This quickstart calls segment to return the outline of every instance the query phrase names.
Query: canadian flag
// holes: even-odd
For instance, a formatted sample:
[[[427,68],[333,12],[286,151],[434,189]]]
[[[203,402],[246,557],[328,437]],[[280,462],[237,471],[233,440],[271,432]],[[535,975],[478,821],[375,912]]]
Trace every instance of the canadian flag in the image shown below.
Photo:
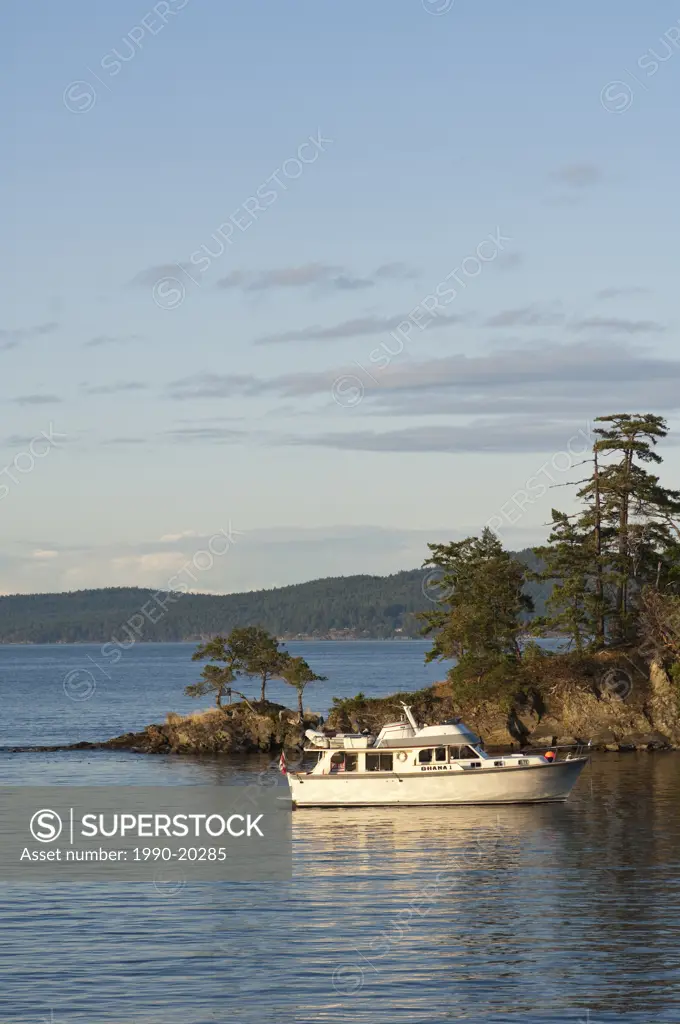
[[[279,769],[282,774],[287,774],[287,767],[285,755],[284,751],[282,750],[279,760]]]

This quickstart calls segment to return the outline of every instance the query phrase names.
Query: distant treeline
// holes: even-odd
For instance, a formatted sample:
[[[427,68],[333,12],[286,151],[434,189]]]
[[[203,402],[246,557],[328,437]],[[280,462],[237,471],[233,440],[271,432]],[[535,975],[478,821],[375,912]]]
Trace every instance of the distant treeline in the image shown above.
[[[0,598],[0,643],[96,642],[165,641],[195,640],[219,633],[225,634],[237,626],[257,625],[282,638],[308,637],[323,638],[342,636],[382,639],[398,636],[418,637],[422,626],[415,615],[433,606],[426,595],[425,577],[432,581],[432,570],[418,569],[384,577],[364,575],[322,579],[281,588],[220,596],[161,592],[137,588],[108,588],[57,594],[13,595]],[[533,596],[537,614],[542,614],[551,584],[529,583],[526,590]],[[532,569],[540,567],[535,555],[529,549],[516,555]]]

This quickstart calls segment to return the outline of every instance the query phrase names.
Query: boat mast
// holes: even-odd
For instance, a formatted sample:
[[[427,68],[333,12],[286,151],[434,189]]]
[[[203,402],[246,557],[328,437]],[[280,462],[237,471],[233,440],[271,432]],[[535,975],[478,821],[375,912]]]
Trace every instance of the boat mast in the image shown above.
[[[408,721],[416,734],[419,730],[419,727],[413,715],[411,710],[411,706],[406,705],[405,703],[401,702],[401,705],[404,711],[406,717]]]

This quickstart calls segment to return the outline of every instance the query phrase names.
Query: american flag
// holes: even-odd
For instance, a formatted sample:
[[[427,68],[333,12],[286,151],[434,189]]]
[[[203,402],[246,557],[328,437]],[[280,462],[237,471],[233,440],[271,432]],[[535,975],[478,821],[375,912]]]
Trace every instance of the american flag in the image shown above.
[[[279,760],[279,769],[282,774],[287,774],[287,767],[285,755],[284,751],[282,750]]]

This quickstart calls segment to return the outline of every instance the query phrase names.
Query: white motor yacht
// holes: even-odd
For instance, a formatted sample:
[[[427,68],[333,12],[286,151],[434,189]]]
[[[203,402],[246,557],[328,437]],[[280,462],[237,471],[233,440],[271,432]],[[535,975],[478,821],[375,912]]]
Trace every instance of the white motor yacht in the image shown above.
[[[377,737],[363,733],[343,733],[333,736],[310,729],[305,733],[310,744],[304,748],[306,762],[312,762],[308,770],[288,770],[286,774],[294,807],[531,803],[565,801],[589,758],[571,750],[562,759],[556,747],[543,754],[487,755],[479,737],[457,719],[433,726],[417,724],[410,706],[402,704],[406,720],[384,726]]]

